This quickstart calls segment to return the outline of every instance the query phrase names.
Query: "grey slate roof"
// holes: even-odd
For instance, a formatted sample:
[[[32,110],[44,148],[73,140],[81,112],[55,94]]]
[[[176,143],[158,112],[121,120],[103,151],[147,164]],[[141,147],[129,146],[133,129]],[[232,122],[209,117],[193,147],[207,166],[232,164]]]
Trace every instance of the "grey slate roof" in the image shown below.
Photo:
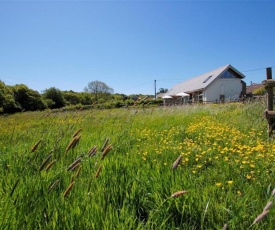
[[[229,64],[224,66],[223,66],[211,71],[198,76],[189,80],[183,82],[176,85],[164,95],[168,95],[173,96],[175,95],[182,92],[189,93],[200,90],[204,89],[209,85],[226,70],[230,69],[237,73],[240,77],[240,78],[244,78],[245,76]],[[206,79],[209,78],[208,80]]]

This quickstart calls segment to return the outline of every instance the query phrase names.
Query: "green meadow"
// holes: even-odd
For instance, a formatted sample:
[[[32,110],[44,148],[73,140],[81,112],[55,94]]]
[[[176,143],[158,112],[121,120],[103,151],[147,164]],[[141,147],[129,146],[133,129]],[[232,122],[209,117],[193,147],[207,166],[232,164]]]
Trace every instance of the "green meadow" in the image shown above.
[[[176,107],[135,108],[103,110],[25,112],[0,117],[0,223],[1,229],[170,229],[275,229],[275,208],[271,205],[274,200],[275,176],[275,149],[274,140],[267,135],[267,123],[262,114],[266,108],[265,102],[245,103],[236,103],[220,105],[192,105]]]

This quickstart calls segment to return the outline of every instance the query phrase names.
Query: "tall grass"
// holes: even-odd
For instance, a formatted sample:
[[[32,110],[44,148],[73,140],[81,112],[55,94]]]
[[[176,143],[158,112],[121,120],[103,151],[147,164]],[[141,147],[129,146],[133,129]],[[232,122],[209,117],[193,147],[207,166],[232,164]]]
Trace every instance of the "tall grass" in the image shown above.
[[[41,112],[24,113],[0,117],[0,221],[1,229],[219,229],[226,225],[230,229],[275,229],[273,206],[268,207],[268,215],[260,216],[268,203],[273,201],[273,190],[275,186],[274,167],[275,156],[274,140],[267,137],[267,125],[262,116],[266,104],[259,102],[246,104],[208,105],[138,109],[100,110],[55,113]],[[77,169],[73,170],[69,167],[76,161]],[[69,143],[76,138],[77,142],[69,148]],[[55,162],[46,170],[50,162]]]

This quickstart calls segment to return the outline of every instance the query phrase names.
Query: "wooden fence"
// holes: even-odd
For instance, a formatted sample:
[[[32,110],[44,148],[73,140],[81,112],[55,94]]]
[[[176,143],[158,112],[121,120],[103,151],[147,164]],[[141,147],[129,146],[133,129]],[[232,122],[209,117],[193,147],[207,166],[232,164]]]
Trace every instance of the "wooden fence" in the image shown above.
[[[264,117],[267,119],[268,125],[268,133],[269,137],[272,137],[273,135],[273,131],[275,128],[275,111],[273,111],[273,89],[275,86],[275,80],[272,79],[272,70],[270,67],[266,69],[266,77],[267,79],[262,82],[262,83],[265,88],[267,92],[267,108],[264,113]]]

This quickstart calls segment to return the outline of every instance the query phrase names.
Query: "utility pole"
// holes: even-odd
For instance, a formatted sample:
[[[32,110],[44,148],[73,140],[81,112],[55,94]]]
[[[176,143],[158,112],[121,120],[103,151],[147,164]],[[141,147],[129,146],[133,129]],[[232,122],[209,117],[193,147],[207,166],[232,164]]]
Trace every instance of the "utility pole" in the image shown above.
[[[156,99],[156,80],[154,80],[155,93],[155,101]]]

